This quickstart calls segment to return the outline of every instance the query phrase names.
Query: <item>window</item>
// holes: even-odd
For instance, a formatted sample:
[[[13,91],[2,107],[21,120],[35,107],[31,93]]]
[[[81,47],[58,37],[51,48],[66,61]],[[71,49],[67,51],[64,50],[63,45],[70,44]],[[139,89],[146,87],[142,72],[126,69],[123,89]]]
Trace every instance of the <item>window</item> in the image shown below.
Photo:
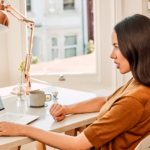
[[[76,53],[77,45],[77,37],[75,36],[65,36],[65,58],[76,56],[77,56],[77,51]]]
[[[48,10],[48,13],[56,13],[56,0],[48,0],[48,8],[47,6]]]
[[[74,0],[63,0],[64,11],[65,10],[71,10],[75,9],[75,7]]]
[[[46,56],[50,54],[51,50],[50,45],[51,45],[51,41],[50,37],[53,37],[53,35],[57,35],[58,40],[59,54],[59,60],[49,61],[45,62],[41,62],[31,65],[30,76],[41,80],[53,83],[55,86],[59,86],[69,88],[86,91],[88,92],[97,90],[101,88],[111,89],[116,87],[116,84],[125,79],[122,75],[119,81],[117,80],[116,75],[116,68],[112,62],[109,57],[112,49],[110,42],[110,38],[114,25],[115,24],[122,19],[122,4],[120,0],[117,0],[118,4],[114,1],[94,0],[94,10],[93,8],[94,16],[94,48],[94,52],[90,54],[87,54],[87,46],[89,42],[88,36],[89,32],[87,29],[88,19],[86,12],[87,12],[87,0],[78,0],[75,6],[78,8],[75,12],[68,15],[69,12],[64,13],[61,1],[58,0],[59,10],[57,15],[50,14],[46,17],[45,12],[43,8],[41,13],[40,7],[33,7],[32,2],[31,4],[32,12],[34,9],[34,18],[29,17],[30,13],[26,13],[28,19],[35,21],[35,24],[37,24],[37,20],[41,19],[40,21],[46,20],[44,26],[39,27],[35,27],[34,32],[34,37],[38,37],[40,42],[43,35],[42,30],[47,30],[44,34],[43,40],[45,41],[45,46],[44,50],[50,53],[46,52],[44,56],[46,61]],[[15,84],[17,80],[19,82],[17,74],[16,63],[20,65],[20,61],[24,61],[28,51],[27,42],[27,38],[31,33],[29,29],[26,33],[26,26],[20,23],[15,25],[18,27],[11,31],[10,36],[13,38],[8,38],[8,49],[11,57],[9,57],[9,72],[14,76],[10,76],[10,84]],[[77,57],[64,58],[64,44],[66,35],[77,35]],[[25,15],[25,6],[24,1],[12,1],[12,5],[16,6],[20,6],[19,9]],[[66,81],[59,81],[59,75],[60,73],[64,74]],[[42,8],[45,7],[45,1],[33,0],[39,3]],[[41,52],[41,45],[39,45],[38,49],[32,48],[37,51]],[[16,55],[12,55],[15,53],[19,55],[19,59],[16,59]],[[18,32],[17,28],[22,28],[21,32]],[[43,54],[39,53],[40,57]],[[14,40],[14,34],[16,35]],[[44,5],[42,7],[41,3]],[[40,17],[43,15],[45,17]],[[81,14],[83,16],[81,19]],[[39,14],[41,15],[39,18]],[[35,65],[35,69],[33,66]]]
[[[53,37],[51,40],[52,43],[51,48],[51,59],[53,60],[58,59],[59,55],[58,54],[58,45],[57,38]]]
[[[34,74],[38,75],[39,72],[40,76],[43,72],[45,75],[45,69],[47,74],[79,74],[96,73],[96,60],[95,62],[96,57],[94,49],[94,39],[89,39],[89,35],[94,34],[92,28],[88,28],[90,22],[92,21],[90,16],[88,19],[88,7],[89,3],[85,0],[79,1],[81,0],[65,0],[61,1],[51,0],[47,0],[46,4],[45,1],[36,1],[36,6],[34,3],[34,7],[31,8],[34,13],[33,17],[27,13],[27,18],[33,19],[34,21],[35,23],[32,52],[34,57],[37,61],[33,60],[34,64],[31,64],[30,71],[31,76]],[[50,8],[59,8],[59,11],[55,15],[51,13],[44,13],[44,8],[48,8],[48,4],[49,3]],[[73,9],[76,3],[78,10],[73,13],[68,11],[68,13],[63,13],[64,8],[67,9]],[[28,36],[30,39],[30,30],[28,27]],[[60,7],[63,1],[64,7]],[[37,25],[42,24],[42,27]],[[92,61],[89,63],[89,59]],[[50,12],[55,12],[54,10]],[[88,42],[92,40],[92,42]]]
[[[26,0],[26,6],[27,12],[31,12],[31,0]]]
[[[66,48],[65,51],[65,58],[67,58],[72,57],[77,55],[76,52],[76,48]]]
[[[57,38],[52,38],[52,46],[57,46]]]

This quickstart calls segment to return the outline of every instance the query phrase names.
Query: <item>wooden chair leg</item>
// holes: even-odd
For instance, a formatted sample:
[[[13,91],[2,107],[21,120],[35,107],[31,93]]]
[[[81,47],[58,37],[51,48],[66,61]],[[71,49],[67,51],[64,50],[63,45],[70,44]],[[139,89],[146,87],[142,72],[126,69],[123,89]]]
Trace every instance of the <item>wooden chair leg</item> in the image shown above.
[[[9,150],[21,150],[21,146],[17,146],[19,147],[12,148]]]
[[[40,142],[36,141],[35,144],[36,142],[36,146],[37,150],[46,150],[46,145]]]
[[[86,125],[75,129],[70,130],[65,132],[66,135],[74,136],[78,136],[77,135],[78,130],[80,133],[86,128]]]
[[[66,131],[65,134],[68,135],[73,136],[77,136],[77,130],[75,129],[71,129],[73,130]]]
[[[77,131],[81,132],[79,133],[83,132],[86,127],[86,125],[78,128],[77,127]]]

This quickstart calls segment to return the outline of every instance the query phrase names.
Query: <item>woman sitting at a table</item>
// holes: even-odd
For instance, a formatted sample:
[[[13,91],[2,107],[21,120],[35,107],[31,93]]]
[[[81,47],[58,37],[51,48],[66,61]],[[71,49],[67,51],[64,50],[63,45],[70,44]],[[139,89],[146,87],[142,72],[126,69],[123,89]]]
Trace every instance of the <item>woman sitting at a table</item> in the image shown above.
[[[103,150],[133,150],[140,142],[145,137],[150,134],[150,19],[142,15],[135,15],[125,19],[116,25],[112,34],[112,41],[113,49],[110,57],[113,59],[121,73],[123,74],[127,73],[131,71],[133,76],[129,81],[129,82],[120,88],[113,94],[106,98],[105,97],[97,98],[76,104],[68,106],[62,106],[58,104],[55,104],[51,107],[50,112],[54,119],[59,121],[64,119],[65,115],[69,114],[73,114],[91,112],[95,112],[100,111],[96,121],[88,127],[79,135],[75,137],[60,134],[51,132],[47,132],[30,126],[4,122],[0,122],[0,136],[4,135],[17,136],[17,135],[26,136],[35,139],[53,147],[61,149],[66,149],[70,150],[77,149],[87,149],[93,147]]]

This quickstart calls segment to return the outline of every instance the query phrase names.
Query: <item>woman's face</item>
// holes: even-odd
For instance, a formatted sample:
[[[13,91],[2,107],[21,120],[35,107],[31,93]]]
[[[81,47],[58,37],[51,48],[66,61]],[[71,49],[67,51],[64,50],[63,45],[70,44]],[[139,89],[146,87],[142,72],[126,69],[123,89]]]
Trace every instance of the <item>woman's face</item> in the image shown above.
[[[115,31],[113,31],[112,36],[112,40],[113,50],[110,56],[113,60],[114,58],[114,62],[117,66],[116,65],[117,69],[119,69],[121,74],[124,74],[129,72],[130,70],[130,66],[128,61],[122,54],[119,48],[118,44],[117,35]]]

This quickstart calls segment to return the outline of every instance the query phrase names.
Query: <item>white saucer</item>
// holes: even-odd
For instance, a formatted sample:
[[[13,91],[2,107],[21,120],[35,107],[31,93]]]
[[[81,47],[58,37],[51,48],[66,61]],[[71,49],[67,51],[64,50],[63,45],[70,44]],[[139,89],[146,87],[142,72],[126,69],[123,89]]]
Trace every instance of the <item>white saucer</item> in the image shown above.
[[[46,103],[45,102],[44,106],[28,106],[31,108],[36,108],[47,107],[49,105]]]

